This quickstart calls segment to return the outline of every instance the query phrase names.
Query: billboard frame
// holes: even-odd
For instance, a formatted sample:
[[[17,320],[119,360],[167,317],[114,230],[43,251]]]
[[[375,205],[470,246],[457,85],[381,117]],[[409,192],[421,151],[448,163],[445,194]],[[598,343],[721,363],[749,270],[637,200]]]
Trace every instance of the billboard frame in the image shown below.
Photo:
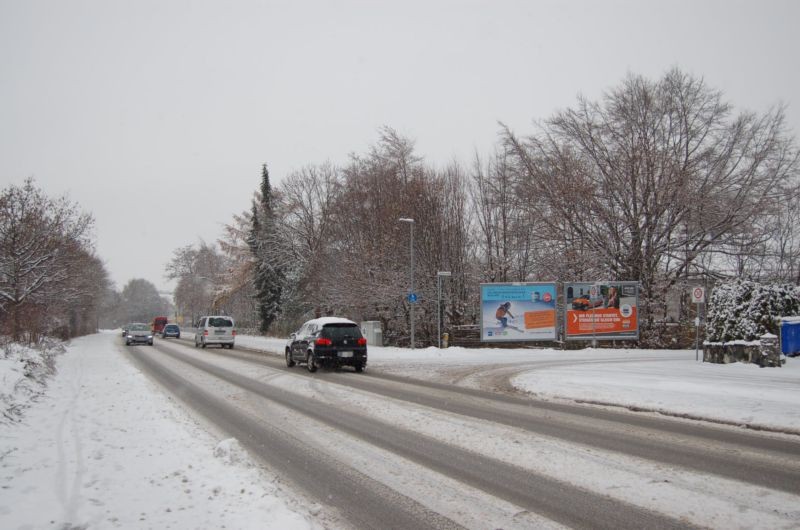
[[[489,343],[502,342],[558,342],[559,330],[558,305],[558,282],[502,282],[500,283],[480,283],[480,341]],[[507,326],[521,333],[514,336],[500,338],[493,336],[493,332],[485,323],[494,319],[486,314],[490,315],[500,308],[493,307],[504,297],[497,298],[504,290],[508,296],[508,300],[521,306],[521,311],[519,315],[523,320],[525,330],[512,326]],[[548,329],[537,336],[524,336],[535,332],[526,330],[537,328]],[[495,290],[488,298],[484,298],[490,288]],[[540,308],[545,305],[550,307]]]
[[[565,341],[629,340],[639,341],[639,303],[640,281],[616,281],[603,280],[591,282],[563,282],[564,295],[563,330]],[[579,320],[591,320],[593,328],[581,333],[570,332],[570,329],[587,326]],[[617,307],[607,307],[611,287],[617,290]],[[580,298],[586,299],[587,303],[576,309],[574,302]],[[631,326],[629,331],[622,331],[626,326]],[[603,328],[613,328],[613,331],[604,331]],[[575,289],[579,289],[582,296],[578,296]],[[592,318],[580,318],[589,314]],[[586,296],[583,290],[587,290]]]

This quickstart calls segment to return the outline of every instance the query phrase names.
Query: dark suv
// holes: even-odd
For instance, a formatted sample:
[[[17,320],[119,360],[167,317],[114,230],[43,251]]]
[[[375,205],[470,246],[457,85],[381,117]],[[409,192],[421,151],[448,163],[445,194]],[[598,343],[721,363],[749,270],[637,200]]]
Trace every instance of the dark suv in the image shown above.
[[[356,372],[362,372],[367,362],[367,343],[356,323],[347,319],[332,317],[325,317],[308,321],[296,332],[291,335],[286,347],[286,362],[288,367],[292,367],[297,363],[305,363],[310,372],[315,372],[319,366],[338,368],[342,366],[352,366]]]
[[[178,339],[180,338],[180,327],[176,324],[166,324],[163,328],[161,334],[162,338],[174,337]]]

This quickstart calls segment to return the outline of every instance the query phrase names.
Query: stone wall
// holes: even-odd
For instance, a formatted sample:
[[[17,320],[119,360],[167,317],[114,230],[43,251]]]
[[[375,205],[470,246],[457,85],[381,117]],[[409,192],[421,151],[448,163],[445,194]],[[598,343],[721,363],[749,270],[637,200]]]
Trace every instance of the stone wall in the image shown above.
[[[726,343],[716,343],[704,342],[703,347],[703,362],[724,364],[736,362],[753,363],[763,366],[781,366],[781,354],[777,336],[770,334],[764,334],[759,341],[734,341]]]

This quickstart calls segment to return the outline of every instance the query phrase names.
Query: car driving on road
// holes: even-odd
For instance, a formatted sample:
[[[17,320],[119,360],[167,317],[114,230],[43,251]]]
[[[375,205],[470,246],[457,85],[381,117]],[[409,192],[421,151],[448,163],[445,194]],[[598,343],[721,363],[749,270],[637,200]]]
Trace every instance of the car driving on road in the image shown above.
[[[170,338],[168,337],[180,338],[180,327],[176,324],[166,324],[163,329],[161,333],[162,338]]]
[[[234,325],[234,319],[229,316],[203,316],[198,320],[195,335],[195,347],[201,346],[204,348],[210,344],[217,344],[224,348],[226,347],[230,349],[234,347],[236,332]]]
[[[144,344],[153,345],[153,334],[150,325],[142,323],[134,323],[129,325],[127,333],[125,337],[125,342],[126,346],[133,344],[143,343]]]
[[[352,366],[356,372],[362,372],[367,363],[367,342],[356,323],[347,319],[335,317],[325,317],[308,321],[296,332],[291,335],[287,343],[285,352],[287,366],[292,367],[297,363],[305,363],[310,372],[315,372],[319,366],[338,368],[342,366]]]

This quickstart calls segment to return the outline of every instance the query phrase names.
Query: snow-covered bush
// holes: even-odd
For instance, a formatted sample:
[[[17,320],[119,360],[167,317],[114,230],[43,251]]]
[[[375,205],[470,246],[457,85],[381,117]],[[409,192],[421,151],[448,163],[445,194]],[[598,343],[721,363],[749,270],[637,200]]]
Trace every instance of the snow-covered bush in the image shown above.
[[[744,280],[736,280],[728,283],[719,282],[714,288],[709,301],[706,331],[706,340],[710,342],[727,342],[735,340],[756,340],[765,333],[779,334],[779,317],[800,315],[800,287],[793,285],[763,285],[756,282]]]
[[[55,372],[56,356],[64,352],[65,348],[62,342],[50,339],[41,341],[37,344],[31,345],[16,343],[4,337],[0,337],[0,424],[18,421],[22,417],[23,411],[43,393],[46,387],[47,381]]]

